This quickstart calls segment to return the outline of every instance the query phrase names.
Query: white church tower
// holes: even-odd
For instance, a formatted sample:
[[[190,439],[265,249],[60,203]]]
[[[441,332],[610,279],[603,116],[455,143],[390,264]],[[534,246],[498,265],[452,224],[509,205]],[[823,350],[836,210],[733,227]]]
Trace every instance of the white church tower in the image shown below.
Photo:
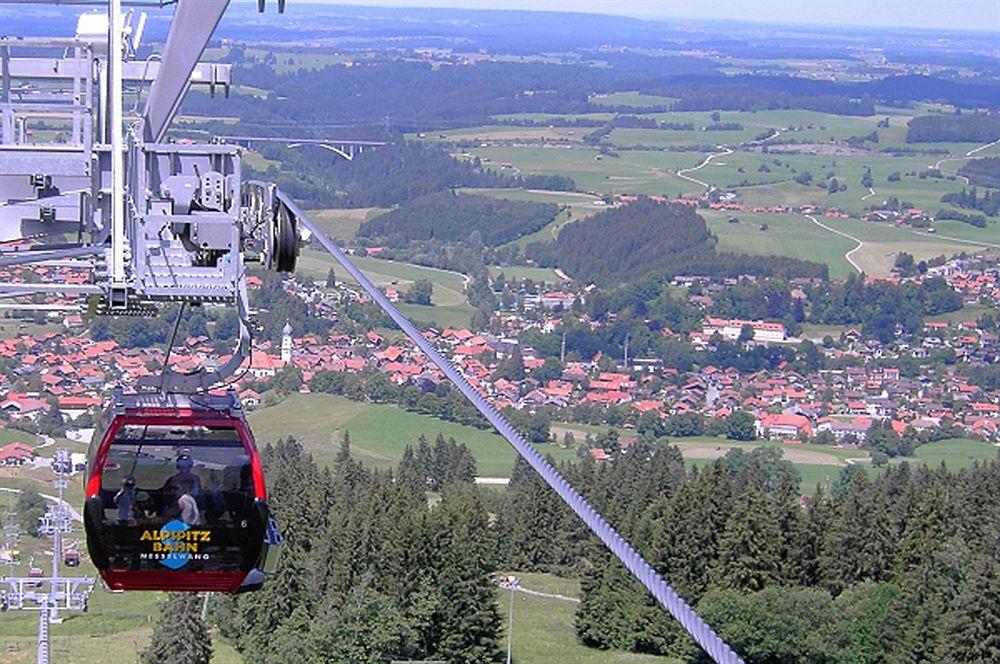
[[[292,329],[289,322],[287,322],[282,331],[281,356],[281,360],[286,366],[291,363],[292,351]]]

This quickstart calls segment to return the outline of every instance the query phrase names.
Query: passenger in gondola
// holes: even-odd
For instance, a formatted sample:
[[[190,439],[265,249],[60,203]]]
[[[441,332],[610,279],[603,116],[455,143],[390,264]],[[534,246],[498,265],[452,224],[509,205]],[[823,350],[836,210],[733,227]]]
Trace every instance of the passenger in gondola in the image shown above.
[[[136,485],[134,476],[128,475],[123,480],[123,486],[116,494],[113,499],[115,505],[117,509],[117,523],[126,523],[133,519],[133,510],[136,500]]]
[[[177,457],[176,464],[178,472],[169,477],[161,490],[168,496],[172,494],[171,487],[184,482],[190,482],[192,486],[191,496],[198,498],[202,492],[201,479],[193,470],[194,461],[188,453],[183,453]]]
[[[148,492],[144,491],[139,491],[136,495],[136,500],[133,512],[136,525],[145,525],[157,522],[156,510],[152,498]]]
[[[173,519],[179,519],[189,525],[202,525],[203,521],[197,502],[193,496],[194,485],[190,478],[185,478],[170,485],[175,499],[165,511],[164,516],[168,522]]]

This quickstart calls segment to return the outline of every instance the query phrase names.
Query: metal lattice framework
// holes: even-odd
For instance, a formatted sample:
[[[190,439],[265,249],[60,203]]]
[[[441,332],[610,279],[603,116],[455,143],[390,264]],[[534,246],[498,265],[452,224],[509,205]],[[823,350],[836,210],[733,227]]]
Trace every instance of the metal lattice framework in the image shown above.
[[[38,534],[52,538],[52,571],[49,577],[0,577],[0,607],[5,611],[33,610],[39,612],[37,638],[37,664],[48,664],[50,660],[50,624],[61,622],[60,611],[86,611],[88,599],[96,582],[90,577],[68,577],[60,574],[63,552],[62,536],[72,531],[73,516],[69,505],[62,497],[73,469],[68,450],[61,449],[54,452],[52,467],[56,474],[53,485],[57,490],[56,499],[41,518]]]
[[[0,284],[0,298],[46,293],[92,297],[98,312],[122,315],[150,315],[165,302],[224,304],[236,307],[241,327],[238,347],[226,364],[185,375],[167,368],[147,385],[166,394],[209,389],[234,372],[251,351],[244,262],[254,261],[277,271],[293,271],[302,224],[537,472],[715,661],[729,664],[742,661],[615,529],[592,507],[420,333],[296,204],[272,184],[242,181],[240,148],[232,144],[182,145],[165,141],[166,131],[191,85],[229,88],[229,66],[198,62],[230,0],[107,0],[13,0],[53,4],[97,4],[109,7],[104,23],[88,14],[73,39],[31,41],[31,55],[18,56],[13,52],[29,43],[24,40],[0,40],[0,266],[21,266],[58,261],[90,269],[90,279],[74,284],[31,282]],[[157,7],[176,4],[170,32],[160,61],[134,60],[145,21],[143,14],[122,13],[122,7]],[[122,106],[124,82],[150,85],[142,118],[125,124]],[[65,123],[66,141],[40,144],[30,141],[31,121],[46,118]],[[274,139],[295,144],[315,143],[349,158],[376,142]],[[53,579],[47,598],[58,597],[69,603],[87,599],[80,586]],[[33,597],[27,586],[39,579],[7,579],[11,597]],[[40,602],[45,619],[39,629],[46,639],[51,598]],[[64,530],[54,516],[50,527],[55,537]],[[53,54],[39,57],[34,51],[48,48]]]

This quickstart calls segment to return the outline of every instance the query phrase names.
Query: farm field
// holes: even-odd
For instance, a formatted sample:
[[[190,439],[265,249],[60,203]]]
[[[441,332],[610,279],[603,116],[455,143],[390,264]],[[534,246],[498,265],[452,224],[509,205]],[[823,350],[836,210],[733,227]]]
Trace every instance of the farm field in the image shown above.
[[[539,268],[527,266],[488,266],[491,276],[496,277],[503,273],[508,280],[514,279],[516,280],[527,279],[537,282],[543,282],[551,284],[557,284],[563,281],[558,276],[553,269],[547,268]]]
[[[577,603],[559,599],[536,596],[514,592],[512,644],[513,660],[517,662],[563,664],[616,664],[649,663],[673,664],[676,659],[618,651],[608,651],[586,647],[577,640],[574,624]],[[515,575],[523,587],[535,591],[579,598],[580,592],[578,580],[561,578],[550,574],[513,572],[505,571],[502,575]],[[497,588],[497,602],[504,619],[504,640],[507,632],[507,615],[510,603],[510,591]]]
[[[259,171],[266,171],[269,167],[273,166],[279,170],[283,164],[279,161],[266,158],[258,152],[248,149],[243,152],[243,160],[246,164]]]
[[[915,462],[923,462],[933,469],[943,463],[951,470],[959,470],[970,466],[976,461],[983,461],[997,458],[1000,453],[1000,447],[992,444],[970,439],[957,438],[944,440],[931,443],[918,447],[915,451]]]
[[[940,232],[934,236],[909,228],[898,228],[889,224],[813,215],[819,224],[815,223],[808,217],[795,213],[779,214],[700,210],[708,226],[719,237],[719,250],[752,254],[781,255],[824,263],[829,266],[831,278],[842,278],[857,271],[844,256],[849,251],[855,264],[868,275],[883,276],[890,275],[898,252],[909,252],[917,261],[992,248],[988,243],[949,237]],[[855,241],[827,229],[837,230],[864,243],[860,248]],[[765,222],[769,228],[765,231],[759,230]],[[740,223],[728,223],[734,216]]]
[[[332,239],[340,241],[349,241],[354,239],[361,224],[366,221],[386,211],[384,208],[335,208],[307,212],[311,219]]]
[[[606,122],[614,118],[615,112],[599,112],[568,114],[536,113],[525,112],[527,113],[500,114],[493,116],[492,119],[499,122],[508,121],[528,121],[556,125],[569,125],[579,120]],[[581,127],[585,132],[594,128]]]
[[[274,68],[277,73],[287,73],[296,71],[300,69],[314,70],[333,65],[353,62],[356,58],[352,55],[333,53],[303,52],[284,52],[278,51],[273,53],[275,60]],[[263,59],[270,51],[259,49],[246,49],[246,55]]]
[[[0,430],[0,447],[1,447],[13,442],[21,442],[31,446],[36,446],[42,444],[42,439],[36,435],[15,429],[9,429],[5,428]]]
[[[399,303],[398,308],[402,313],[419,321],[432,322],[445,326],[467,326],[474,310],[466,301],[464,293],[465,276],[456,273],[399,262],[363,257],[352,256],[351,260],[377,287],[393,287],[403,292],[418,279],[429,279],[433,285],[431,306]],[[297,272],[317,280],[325,279],[330,268],[334,268],[338,280],[355,283],[352,277],[327,254],[313,249],[303,248],[298,259]]]
[[[851,450],[812,444],[785,444],[768,441],[756,441],[744,442],[709,436],[670,438],[671,444],[676,445],[690,467],[701,467],[725,455],[731,449],[738,448],[748,451],[764,446],[777,447],[781,452],[783,458],[793,463],[801,475],[800,487],[804,494],[812,494],[818,482],[823,483],[828,478],[832,481],[838,476],[842,468],[848,466],[848,459],[866,460],[869,454],[864,450]],[[579,443],[588,435],[595,436],[603,432],[607,427],[573,423],[553,422],[552,430],[560,441],[566,432],[572,432]],[[862,462],[863,467],[871,469],[870,463]],[[620,432],[625,436],[635,434]]]
[[[520,174],[563,175],[571,177],[580,191],[646,194],[675,194],[690,187],[691,183],[675,176],[676,170],[696,166],[707,153],[694,152],[644,151],[622,151],[618,157],[601,155],[597,149],[580,147],[534,147],[501,147],[471,148],[468,152],[484,160],[486,168],[495,168],[499,163],[510,162]]]
[[[832,233],[814,224],[808,219],[798,214],[771,214],[702,210],[698,212],[704,217],[709,228],[719,239],[718,250],[759,255],[780,255],[823,263],[829,266],[831,278],[844,278],[855,271],[843,256],[858,243]],[[739,219],[739,223],[729,223],[732,218]],[[760,230],[765,223],[768,230]]]
[[[677,170],[694,168],[719,145],[736,146],[754,141],[758,135],[770,131],[778,134],[764,141],[769,152],[746,150],[720,156],[688,176],[695,180],[737,192],[747,205],[810,204],[839,208],[856,216],[893,198],[934,215],[942,208],[941,195],[963,189],[964,181],[954,175],[971,150],[976,157],[1000,154],[1000,146],[971,143],[906,143],[906,121],[928,110],[920,107],[905,114],[891,108],[867,117],[840,116],[801,110],[720,113],[720,122],[739,122],[741,130],[704,132],[701,128],[712,123],[711,112],[663,112],[644,115],[662,122],[691,123],[693,130],[615,128],[603,143],[620,149],[646,146],[660,149],[621,149],[610,155],[589,147],[524,145],[469,148],[468,153],[481,158],[489,169],[508,162],[516,173],[572,176],[579,190],[598,193],[664,194],[671,196],[703,193],[700,183],[678,177]],[[927,257],[996,245],[1000,232],[1000,217],[991,217],[983,230],[955,221],[936,222],[938,242],[945,243],[938,253],[924,245],[919,231],[906,229],[919,243],[896,247],[900,235],[888,239],[892,248],[874,244],[859,251],[858,261],[868,273],[886,274],[886,255],[901,250]],[[879,143],[866,143],[864,149],[847,149],[829,143],[867,134],[878,131]],[[825,185],[830,175],[847,188],[830,195]],[[893,155],[879,150],[891,149],[922,150],[927,154]],[[918,177],[931,166],[941,168],[944,178]],[[792,181],[808,170],[813,182],[805,186]],[[872,191],[859,183],[869,168],[873,179]],[[562,116],[535,114],[557,124]],[[843,276],[843,260],[832,272]],[[879,121],[888,118],[890,127],[877,127]],[[529,240],[546,239],[543,232]]]
[[[441,420],[425,415],[406,411],[393,405],[369,404],[351,401],[339,396],[320,394],[294,394],[278,405],[253,411],[249,418],[258,441],[262,444],[288,436],[295,436],[320,464],[332,464],[344,432],[349,432],[354,456],[372,467],[387,468],[400,461],[406,445],[416,446],[419,436],[424,435],[432,444],[438,433],[465,444],[476,459],[479,476],[510,477],[516,453],[503,438],[492,432]],[[538,448],[558,460],[575,458],[575,452],[552,445],[543,445]]]

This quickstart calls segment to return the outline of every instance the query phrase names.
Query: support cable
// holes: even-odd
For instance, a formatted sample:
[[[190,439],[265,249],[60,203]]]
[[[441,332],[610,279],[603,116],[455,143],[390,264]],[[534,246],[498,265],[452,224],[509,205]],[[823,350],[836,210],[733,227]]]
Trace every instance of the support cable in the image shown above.
[[[562,499],[587,525],[607,547],[672,615],[707,653],[719,664],[742,664],[742,660],[712,629],[666,582],[642,557],[558,472],[538,451],[534,449],[478,391],[437,350],[389,301],[381,291],[353,264],[346,255],[289,197],[278,191],[277,196],[335,259],[361,286],[364,290],[450,380]]]

